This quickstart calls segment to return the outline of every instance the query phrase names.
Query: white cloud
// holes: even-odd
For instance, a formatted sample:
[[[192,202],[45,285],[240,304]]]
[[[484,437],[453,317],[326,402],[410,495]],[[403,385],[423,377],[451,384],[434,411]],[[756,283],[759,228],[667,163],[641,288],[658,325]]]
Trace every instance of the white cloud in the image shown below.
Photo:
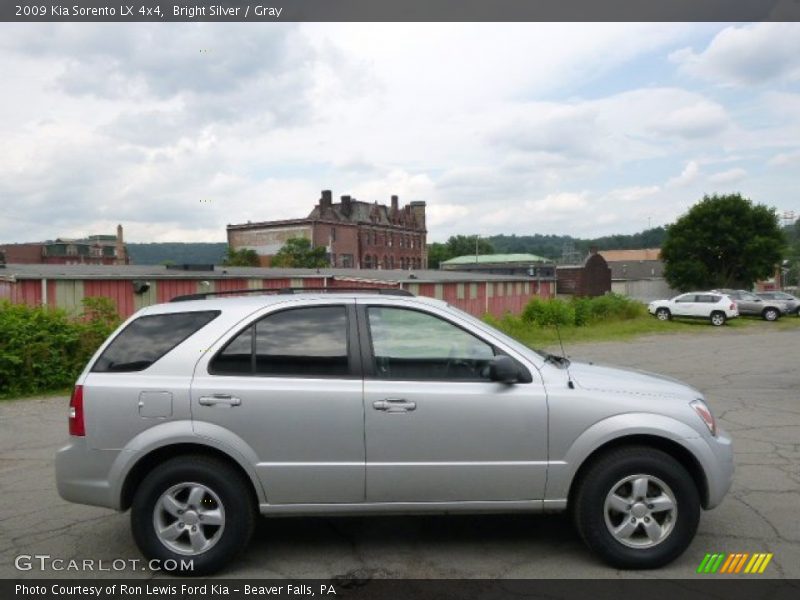
[[[735,166],[754,172],[749,163],[796,151],[800,132],[799,96],[790,86],[753,95],[745,105],[718,88],[709,93],[692,85],[678,88],[663,66],[663,55],[700,37],[709,41],[712,26],[667,24],[283,24],[260,27],[215,24],[47,25],[0,24],[0,70],[4,75],[0,106],[0,198],[14,222],[0,219],[0,241],[19,241],[108,231],[122,221],[129,240],[224,240],[226,223],[296,217],[308,214],[323,188],[368,201],[426,200],[431,240],[441,240],[454,233],[570,233],[586,236],[642,229],[649,219],[662,224],[696,200],[704,175]],[[767,190],[772,197],[796,183],[788,169],[774,171]]]
[[[697,161],[692,160],[687,163],[685,167],[679,175],[669,180],[666,185],[668,187],[684,187],[696,182],[700,175],[700,167]]]
[[[786,152],[777,154],[768,161],[768,166],[779,167],[787,167],[796,165],[800,165],[800,151],[793,152]]]
[[[708,182],[715,184],[728,184],[740,181],[746,178],[748,174],[746,170],[741,168],[735,168],[723,171],[712,174],[708,177]]]
[[[763,22],[754,24],[728,27],[717,34],[704,50],[697,52],[688,47],[671,53],[670,59],[679,65],[684,74],[726,85],[745,86],[758,85],[773,81],[795,81],[800,79],[800,23]]]

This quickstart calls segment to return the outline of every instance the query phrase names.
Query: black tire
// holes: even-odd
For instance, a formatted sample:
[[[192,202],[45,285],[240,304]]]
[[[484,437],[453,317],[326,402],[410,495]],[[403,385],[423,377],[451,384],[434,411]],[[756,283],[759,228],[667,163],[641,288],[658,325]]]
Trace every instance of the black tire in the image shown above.
[[[657,309],[655,315],[659,320],[664,321],[671,320],[671,312],[666,308],[661,308]]]
[[[762,312],[762,318],[767,321],[776,321],[780,316],[780,312],[778,309],[771,307],[766,307]]]
[[[725,313],[721,311],[715,311],[710,314],[709,320],[713,326],[721,326],[725,324],[727,320]]]
[[[691,476],[683,466],[663,451],[642,446],[616,448],[602,455],[590,465],[577,483],[578,487],[573,499],[573,517],[579,533],[586,544],[608,564],[620,569],[651,569],[666,565],[682,554],[694,538],[698,525],[701,507],[699,494]],[[666,485],[674,498],[676,507],[675,516],[669,522],[664,517],[663,529],[669,531],[662,540],[649,547],[631,547],[620,542],[611,532],[610,527],[617,524],[607,525],[606,506],[607,497],[620,481],[635,475],[645,475]],[[643,523],[635,526],[637,534],[646,537]],[[632,537],[630,541],[639,541]]]
[[[147,475],[136,491],[131,508],[131,525],[134,539],[141,552],[148,560],[157,559],[162,569],[177,575],[193,576],[210,574],[221,569],[246,547],[254,530],[256,515],[256,508],[251,485],[240,473],[221,460],[204,456],[182,456],[164,462]],[[216,496],[222,509],[224,526],[217,528],[198,522],[197,526],[203,534],[213,537],[218,529],[220,533],[208,549],[198,554],[184,554],[170,549],[159,537],[156,531],[156,507],[162,495],[184,483],[199,484]],[[186,514],[187,524],[178,523],[182,529],[186,527],[186,535],[179,539],[180,543],[188,543],[189,528],[188,523],[190,515]],[[216,508],[214,500],[208,494],[202,502]],[[181,567],[190,558],[193,563],[191,569]],[[200,514],[198,510],[193,515]]]

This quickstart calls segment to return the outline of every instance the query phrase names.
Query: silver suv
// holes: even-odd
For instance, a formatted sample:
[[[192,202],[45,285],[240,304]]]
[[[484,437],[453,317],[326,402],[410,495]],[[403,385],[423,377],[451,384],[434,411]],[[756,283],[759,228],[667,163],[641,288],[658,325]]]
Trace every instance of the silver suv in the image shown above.
[[[622,568],[654,568],[679,557],[695,535],[701,510],[716,507],[729,488],[733,471],[731,440],[717,425],[702,393],[680,382],[652,374],[576,363],[532,350],[473,317],[441,301],[396,292],[392,293],[294,293],[182,300],[143,309],[126,321],[100,348],[78,380],[70,404],[69,443],[56,454],[58,491],[66,500],[130,511],[135,543],[147,558],[193,561],[193,575],[218,571],[248,544],[257,514],[271,516],[528,511],[570,511],[583,540],[609,564]]]

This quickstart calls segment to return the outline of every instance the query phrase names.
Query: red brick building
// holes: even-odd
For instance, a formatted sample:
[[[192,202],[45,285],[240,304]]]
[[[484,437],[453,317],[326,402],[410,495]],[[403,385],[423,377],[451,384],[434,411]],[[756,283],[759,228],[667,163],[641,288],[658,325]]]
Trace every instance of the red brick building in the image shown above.
[[[123,239],[123,232],[122,225],[117,226],[117,235],[91,235],[86,238],[74,239],[59,238],[51,241],[28,243],[6,244],[0,245],[0,252],[5,256],[5,262],[13,264],[59,264],[68,265],[79,264],[106,265],[129,264],[129,259]]]
[[[332,267],[364,269],[427,269],[425,202],[414,201],[400,208],[398,196],[392,196],[390,205],[359,201],[349,196],[342,196],[339,203],[333,203],[331,190],[323,190],[319,201],[307,218],[231,225],[227,226],[228,244],[235,249],[252,249],[258,253],[262,265],[269,266],[272,258],[291,237],[303,237],[310,240],[314,247],[327,247]]]

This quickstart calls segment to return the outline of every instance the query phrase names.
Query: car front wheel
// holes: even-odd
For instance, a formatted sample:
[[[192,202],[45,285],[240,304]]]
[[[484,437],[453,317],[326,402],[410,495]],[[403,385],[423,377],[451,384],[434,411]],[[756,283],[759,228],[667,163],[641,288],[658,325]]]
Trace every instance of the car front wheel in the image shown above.
[[[667,321],[671,318],[671,314],[669,310],[665,308],[659,308],[656,312],[656,316],[659,320],[663,321]]]
[[[625,569],[644,569],[662,567],[682,554],[691,542],[697,530],[700,512],[700,498],[693,479],[683,466],[666,453],[656,449],[639,446],[619,448],[602,456],[592,464],[579,481],[572,508],[579,533],[588,546],[610,565]]]
[[[243,476],[223,461],[204,456],[174,458],[156,467],[141,483],[134,497],[131,509],[131,525],[134,538],[140,550],[148,560],[158,560],[160,569],[181,575],[202,575],[217,571],[235,557],[247,544],[253,532],[255,520],[255,505],[249,485]]]

